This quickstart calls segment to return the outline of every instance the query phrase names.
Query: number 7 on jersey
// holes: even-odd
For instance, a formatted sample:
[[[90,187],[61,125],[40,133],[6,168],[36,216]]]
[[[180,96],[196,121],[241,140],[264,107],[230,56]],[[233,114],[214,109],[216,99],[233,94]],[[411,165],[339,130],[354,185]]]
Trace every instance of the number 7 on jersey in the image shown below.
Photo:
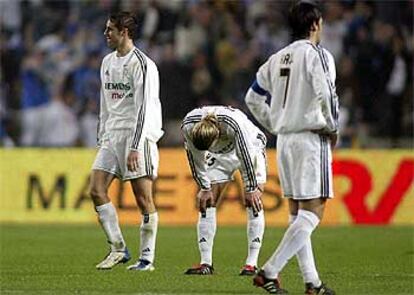
[[[290,75],[290,68],[281,68],[280,71],[280,77],[286,77],[286,82],[285,87],[284,98],[282,108],[284,108],[286,103],[288,89],[289,85]]]

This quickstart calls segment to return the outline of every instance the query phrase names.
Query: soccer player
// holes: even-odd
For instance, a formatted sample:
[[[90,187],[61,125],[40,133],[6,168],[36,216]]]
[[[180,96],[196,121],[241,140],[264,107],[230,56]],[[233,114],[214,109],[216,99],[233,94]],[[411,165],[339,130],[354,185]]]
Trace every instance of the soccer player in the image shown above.
[[[197,227],[198,243],[201,259],[201,264],[187,270],[185,274],[209,275],[214,273],[212,256],[214,239],[216,231],[216,207],[220,201],[221,196],[236,170],[240,170],[245,188],[244,200],[246,205],[247,219],[248,253],[245,265],[241,270],[240,275],[255,275],[257,268],[257,261],[262,242],[265,224],[261,198],[266,180],[266,136],[240,111],[231,107],[219,106],[208,106],[195,109],[186,115],[182,123],[182,127],[189,164],[194,178],[200,189],[197,198],[197,204],[200,212]]]
[[[127,262],[130,257],[125,241],[121,232],[116,211],[108,195],[108,188],[116,176],[123,181],[130,181],[138,205],[142,214],[140,229],[140,257],[136,263],[127,268],[131,270],[146,271],[153,270],[154,257],[158,218],[152,195],[153,182],[157,175],[158,161],[158,155],[157,142],[163,134],[162,128],[161,107],[159,99],[159,77],[157,67],[154,62],[133,45],[133,40],[137,26],[136,20],[132,14],[127,12],[120,12],[109,16],[104,33],[107,44],[114,51],[104,57],[101,67],[101,83],[100,108],[98,138],[98,151],[92,169],[90,184],[90,194],[94,203],[98,218],[110,245],[110,252],[102,262],[96,265],[96,269],[110,269],[118,264]]]
[[[338,98],[335,91],[335,65],[332,55],[319,45],[322,28],[322,17],[319,8],[309,1],[294,3],[289,13],[289,21],[295,41],[272,56],[258,70],[256,80],[246,94],[245,100],[250,110],[258,121],[270,131],[277,135],[277,158],[283,195],[288,198],[290,214],[290,224],[282,240],[274,253],[254,278],[254,284],[273,294],[287,294],[286,290],[282,289],[278,280],[278,275],[291,257],[296,254],[305,285],[305,294],[335,294],[320,279],[315,266],[311,243],[311,235],[321,220],[327,200],[333,197],[332,182],[332,149],[336,142],[338,129]],[[271,100],[269,105],[265,102],[269,96]]]

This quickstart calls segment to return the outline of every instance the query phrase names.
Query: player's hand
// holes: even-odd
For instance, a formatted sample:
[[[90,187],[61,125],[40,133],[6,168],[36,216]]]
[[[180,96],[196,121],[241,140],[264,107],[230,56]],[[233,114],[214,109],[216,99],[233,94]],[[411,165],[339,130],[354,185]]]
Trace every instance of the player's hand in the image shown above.
[[[131,150],[129,153],[127,160],[127,167],[129,171],[136,172],[138,171],[138,158],[139,154],[138,151]]]
[[[212,206],[214,201],[213,194],[211,190],[200,190],[200,191],[197,196],[197,204],[201,213],[205,213],[207,208],[207,206]]]
[[[329,136],[330,141],[331,149],[334,149],[337,143],[338,139],[338,133],[331,133]]]
[[[262,210],[263,208],[262,202],[261,198],[262,192],[258,187],[255,191],[251,192],[246,192],[245,194],[246,202],[248,206],[252,207],[254,213],[256,214]]]

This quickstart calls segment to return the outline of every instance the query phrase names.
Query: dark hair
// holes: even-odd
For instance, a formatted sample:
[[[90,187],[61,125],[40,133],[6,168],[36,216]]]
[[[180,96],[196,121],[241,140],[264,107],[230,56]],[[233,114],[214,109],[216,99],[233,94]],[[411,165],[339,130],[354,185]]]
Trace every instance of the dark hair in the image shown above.
[[[295,2],[290,9],[288,19],[292,31],[292,35],[294,39],[298,39],[305,38],[309,37],[312,26],[316,21],[317,23],[322,16],[321,10],[316,2],[312,1],[303,0]]]
[[[121,29],[127,28],[128,30],[128,35],[131,39],[135,39],[136,38],[137,30],[138,23],[136,18],[132,13],[128,12],[116,12],[118,13],[114,13],[110,14],[109,19],[115,26],[118,30],[123,30]]]

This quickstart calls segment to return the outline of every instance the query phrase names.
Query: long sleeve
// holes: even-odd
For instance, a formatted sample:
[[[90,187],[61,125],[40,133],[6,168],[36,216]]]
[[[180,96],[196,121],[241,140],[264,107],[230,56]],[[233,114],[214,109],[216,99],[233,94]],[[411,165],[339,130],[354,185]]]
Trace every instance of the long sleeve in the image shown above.
[[[266,94],[262,95],[256,92],[253,87],[254,83],[249,89],[245,97],[245,101],[248,108],[258,122],[270,132],[273,133],[272,126],[271,114],[271,110],[269,104],[267,104],[265,95]]]
[[[103,88],[103,86],[101,86],[100,93],[100,108],[99,115],[97,139],[97,144],[99,147],[102,143],[103,138],[105,133],[105,125],[108,118],[109,114],[105,99]],[[101,70],[101,83],[103,83],[102,67]]]
[[[202,191],[203,190],[211,190],[211,184],[209,179],[207,175],[207,166],[205,160],[206,151],[200,151],[195,148],[190,140],[188,135],[184,129],[183,133],[185,140],[185,148],[190,168],[194,179]]]
[[[144,128],[146,116],[146,110],[149,94],[147,73],[148,69],[147,62],[144,56],[137,51],[134,52],[138,58],[139,62],[135,71],[133,75],[133,79],[134,91],[133,98],[135,102],[138,111],[134,133],[130,148],[132,150],[137,150],[143,135]]]
[[[269,132],[273,133],[272,121],[271,116],[271,109],[269,105],[266,101],[270,96],[270,92],[268,80],[269,74],[267,73],[269,70],[269,62],[266,62],[259,70],[256,76],[256,79],[251,86],[247,92],[245,97],[245,101],[249,109],[257,121],[265,127]]]
[[[250,192],[256,190],[258,186],[253,162],[250,154],[253,149],[253,145],[251,141],[252,134],[247,134],[247,131],[243,131],[243,128],[239,125],[237,121],[229,117],[224,118],[225,123],[229,125],[232,132],[235,143],[235,147],[237,155],[241,163],[240,172],[242,176],[246,192]]]
[[[315,51],[312,51],[311,61],[307,73],[309,80],[310,78],[311,83],[321,107],[322,113],[326,122],[326,126],[325,128],[327,132],[337,132],[338,126],[338,97],[335,90],[335,66],[333,59],[329,62],[327,55],[322,48],[318,47]]]

